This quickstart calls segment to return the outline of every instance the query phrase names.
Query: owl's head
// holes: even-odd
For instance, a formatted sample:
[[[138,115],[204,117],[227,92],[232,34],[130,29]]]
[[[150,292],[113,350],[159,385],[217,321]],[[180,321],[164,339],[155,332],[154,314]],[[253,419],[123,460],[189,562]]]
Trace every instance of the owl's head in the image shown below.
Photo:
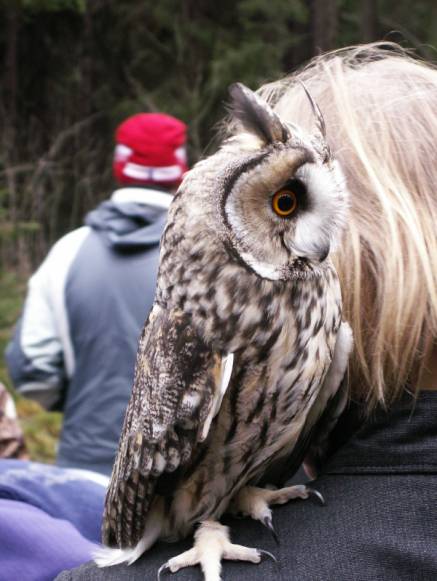
[[[283,122],[268,104],[257,95],[241,84],[231,86],[231,112],[236,130],[217,154],[199,164],[200,176],[209,176],[207,194],[214,207],[215,228],[219,228],[219,235],[232,257],[262,278],[273,280],[285,280],[312,276],[322,270],[330,253],[338,242],[345,219],[347,204],[347,193],[343,176],[338,164],[332,157],[325,139],[323,119],[317,107],[309,95],[310,103],[314,110],[318,128],[316,135],[306,135],[296,126]]]
[[[338,242],[345,219],[347,204],[347,193],[343,176],[338,164],[332,157],[325,139],[323,119],[317,107],[309,95],[310,103],[315,112],[318,130],[316,135],[307,135],[296,126],[283,122],[266,102],[242,84],[235,84],[230,88],[231,100],[230,108],[235,129],[216,154],[198,163],[184,181],[185,203],[192,223],[187,229],[197,230],[199,222],[220,238],[231,258],[264,279],[283,280],[311,277],[323,270],[328,256]]]

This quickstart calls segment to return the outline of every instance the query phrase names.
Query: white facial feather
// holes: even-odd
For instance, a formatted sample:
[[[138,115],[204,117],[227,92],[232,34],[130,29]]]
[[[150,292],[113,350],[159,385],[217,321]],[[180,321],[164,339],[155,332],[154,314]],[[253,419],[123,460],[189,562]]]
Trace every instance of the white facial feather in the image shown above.
[[[252,254],[248,252],[244,252],[240,254],[242,258],[260,277],[270,280],[281,280],[281,273],[277,266],[264,262],[257,260]]]
[[[226,199],[225,212],[232,234],[233,244],[241,259],[262,278],[270,280],[282,280],[288,278],[304,278],[318,272],[319,264],[325,259],[328,252],[338,244],[340,233],[344,225],[347,206],[347,193],[343,174],[337,162],[332,160],[324,164],[315,149],[310,149],[309,140],[303,145],[302,137],[299,137],[299,148],[292,145],[274,150],[254,168],[240,175]],[[297,213],[289,219],[280,218],[272,210],[271,201],[273,193],[281,188],[290,179],[299,179],[306,189],[305,198],[298,199]],[[310,269],[299,269],[294,266],[296,259],[304,259],[312,264]],[[311,161],[303,163],[305,156]]]
[[[338,235],[344,225],[347,209],[345,185],[345,179],[338,163],[335,161],[328,164],[306,164],[299,168],[295,175],[306,185],[310,201],[310,209],[302,213],[298,218],[292,246],[297,255],[315,259],[320,248],[327,247],[333,250],[338,242]]]

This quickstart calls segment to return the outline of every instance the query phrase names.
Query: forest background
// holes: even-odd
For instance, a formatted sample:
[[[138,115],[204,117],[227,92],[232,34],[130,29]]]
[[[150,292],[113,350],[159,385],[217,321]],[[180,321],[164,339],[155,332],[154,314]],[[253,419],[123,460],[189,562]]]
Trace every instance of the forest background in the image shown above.
[[[0,349],[2,354],[21,308],[27,278],[42,260],[49,247],[64,233],[80,225],[85,214],[113,190],[111,171],[114,127],[126,116],[142,111],[166,111],[184,120],[189,126],[189,155],[191,164],[215,148],[215,126],[223,114],[228,85],[239,80],[253,88],[295,69],[314,55],[337,47],[383,39],[397,42],[436,63],[437,57],[437,4],[436,0],[155,0],[0,0]],[[36,405],[14,395],[32,459],[52,461],[62,415],[45,412]],[[0,378],[10,389],[11,384],[1,359]]]

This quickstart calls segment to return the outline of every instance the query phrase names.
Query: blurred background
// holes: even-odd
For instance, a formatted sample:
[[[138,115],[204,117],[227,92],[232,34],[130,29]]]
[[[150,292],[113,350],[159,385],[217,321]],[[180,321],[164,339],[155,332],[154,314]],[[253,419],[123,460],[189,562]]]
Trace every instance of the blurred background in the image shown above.
[[[2,354],[22,305],[27,278],[43,258],[50,246],[64,233],[80,225],[84,214],[112,192],[113,129],[123,118],[140,111],[164,111],[182,119],[189,125],[189,154],[191,163],[215,148],[215,127],[223,114],[228,84],[239,80],[253,88],[295,69],[314,55],[337,47],[383,39],[399,42],[430,61],[437,61],[437,2],[433,0],[225,0],[125,0],[0,0],[0,348]],[[36,403],[15,398],[32,459],[52,461],[62,415],[43,411]],[[0,380],[11,386],[0,355]]]

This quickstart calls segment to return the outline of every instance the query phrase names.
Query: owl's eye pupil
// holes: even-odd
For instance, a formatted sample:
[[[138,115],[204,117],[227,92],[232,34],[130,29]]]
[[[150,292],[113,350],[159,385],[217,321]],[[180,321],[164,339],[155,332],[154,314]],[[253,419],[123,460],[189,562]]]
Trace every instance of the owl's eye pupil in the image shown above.
[[[294,200],[288,195],[284,195],[280,196],[277,203],[278,207],[281,211],[285,213],[290,211],[291,210],[292,210],[294,204]]]
[[[272,208],[276,215],[282,218],[286,218],[290,216],[296,208],[297,204],[297,200],[294,191],[285,189],[277,192],[273,195],[272,200]]]

